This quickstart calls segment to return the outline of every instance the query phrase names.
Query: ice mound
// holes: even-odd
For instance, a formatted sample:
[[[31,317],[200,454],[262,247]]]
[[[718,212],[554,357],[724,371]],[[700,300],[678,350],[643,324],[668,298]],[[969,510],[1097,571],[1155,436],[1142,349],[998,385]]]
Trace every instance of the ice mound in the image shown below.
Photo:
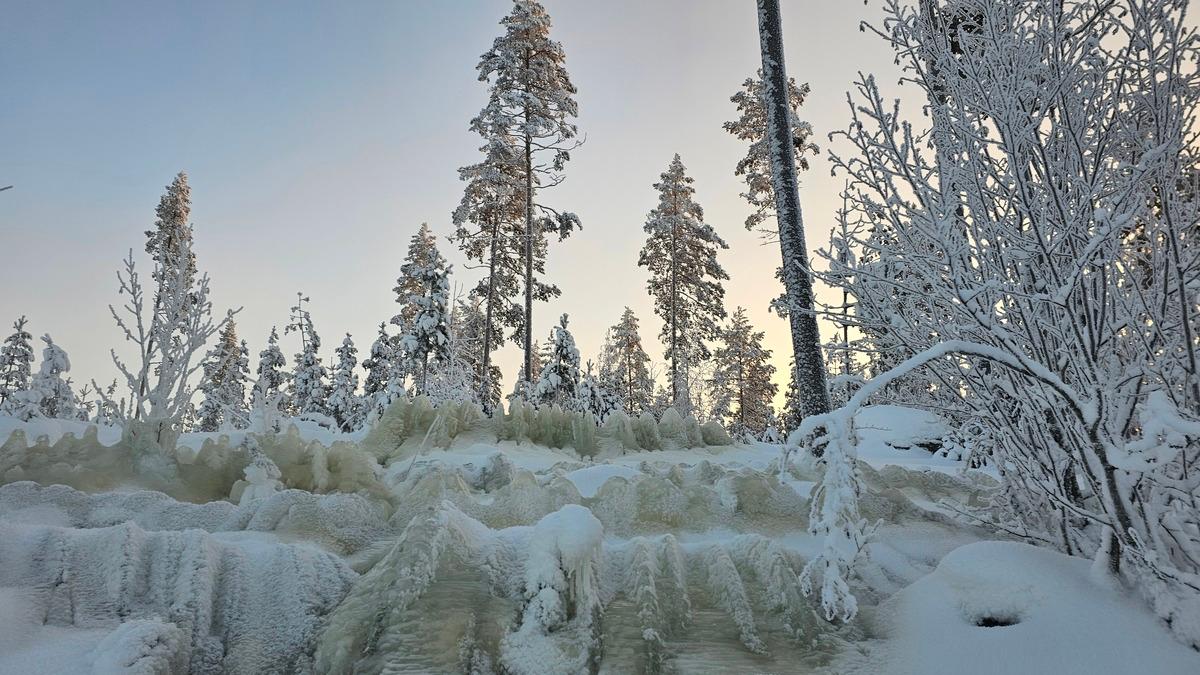
[[[6,518],[0,524],[0,586],[32,589],[26,596],[25,611],[16,619],[75,631],[101,629],[108,634],[97,642],[88,659],[101,672],[189,673],[208,674],[232,672],[289,673],[310,670],[315,636],[325,617],[342,600],[355,575],[338,557],[311,546],[280,544],[269,536],[225,538],[196,529],[149,532],[130,522],[110,527],[79,529],[15,523]],[[123,664],[133,671],[109,670]]]

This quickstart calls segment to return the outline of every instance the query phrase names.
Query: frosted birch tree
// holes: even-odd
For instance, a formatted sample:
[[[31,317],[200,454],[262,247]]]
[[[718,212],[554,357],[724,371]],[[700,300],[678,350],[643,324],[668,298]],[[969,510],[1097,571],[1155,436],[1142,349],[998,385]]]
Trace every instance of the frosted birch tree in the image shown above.
[[[896,285],[925,294],[938,330],[897,320],[890,333],[915,355],[865,383],[841,410],[807,421],[795,440],[814,433],[825,448],[826,473],[814,499],[813,530],[831,543],[810,565],[822,571],[825,606],[829,617],[854,613],[843,579],[865,532],[857,515],[853,411],[890,383],[922,368],[924,378],[954,383],[958,410],[987,427],[1003,482],[995,504],[974,519],[1073,554],[1093,557],[1099,571],[1122,576],[1143,593],[1176,634],[1194,646],[1200,645],[1200,513],[1194,465],[1200,458],[1200,383],[1195,345],[1199,324],[1191,272],[1200,262],[1194,235],[1200,212],[1196,197],[1197,139],[1194,121],[1200,99],[1197,34],[1183,22],[1184,3],[1161,0],[1117,0],[1101,3],[1048,0],[960,0],[954,3],[886,4],[885,29],[872,29],[894,48],[907,78],[933,107],[930,128],[907,122],[870,75],[856,82],[849,126],[841,137],[852,152],[834,156],[835,169],[850,178],[849,209],[888,238],[856,237],[852,245],[904,265],[905,281],[862,265],[852,269],[857,297],[884,305]]]
[[[143,285],[131,250],[118,274],[119,294],[127,297],[120,310],[110,304],[110,312],[125,339],[136,350],[136,358],[128,363],[112,350],[112,358],[130,394],[120,403],[97,386],[102,398],[102,406],[116,414],[131,445],[140,452],[173,447],[185,417],[193,408],[193,396],[203,377],[201,354],[208,340],[219,332],[238,310],[231,310],[221,321],[213,321],[207,274],[198,274],[192,247],[193,230],[190,222],[190,193],[185,174],[179,173],[157,206],[155,229],[148,231],[146,249],[153,261],[151,277],[155,287],[148,291]]]

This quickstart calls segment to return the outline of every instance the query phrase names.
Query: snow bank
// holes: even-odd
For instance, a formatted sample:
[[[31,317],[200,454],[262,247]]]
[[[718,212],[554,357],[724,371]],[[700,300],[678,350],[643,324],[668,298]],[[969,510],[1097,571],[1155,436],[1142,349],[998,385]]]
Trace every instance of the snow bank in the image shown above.
[[[887,631],[893,642],[878,654],[873,666],[864,666],[864,672],[939,674],[1038,673],[1075,674],[1152,672],[1161,675],[1200,673],[1200,655],[1173,640],[1153,615],[1135,599],[1091,581],[1089,561],[1018,543],[1004,542],[981,542],[959,548],[945,557],[935,571],[897,594],[885,607]]]

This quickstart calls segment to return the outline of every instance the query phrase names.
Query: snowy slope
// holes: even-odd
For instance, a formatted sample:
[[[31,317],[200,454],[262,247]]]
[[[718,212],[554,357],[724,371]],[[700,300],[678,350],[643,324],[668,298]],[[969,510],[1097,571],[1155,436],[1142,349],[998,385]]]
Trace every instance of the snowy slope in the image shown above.
[[[1083,637],[1066,626],[1073,615],[1102,612],[1115,617],[1103,628],[1108,645],[1172,672],[1195,663],[1137,603],[1086,581],[1087,562],[1013,544],[979,542],[993,535],[958,522],[943,502],[981,505],[997,483],[987,471],[969,471],[914,444],[939,432],[937,417],[897,408],[865,409],[861,432],[862,515],[878,525],[851,582],[862,612],[850,625],[830,625],[800,591],[797,573],[822,545],[807,529],[810,494],[819,477],[804,465],[779,472],[780,446],[758,443],[579,456],[570,449],[554,449],[468,432],[445,448],[406,445],[383,456],[362,447],[362,437],[300,428],[269,436],[190,434],[179,452],[148,466],[127,456],[118,434],[44,423],[0,445],[0,611],[15,620],[0,625],[0,672],[33,672],[46,663],[56,672],[364,672],[490,672],[502,665],[511,672],[864,672],[955,672],[989,649],[1023,653],[1020,669],[991,672],[1033,672],[1084,649]],[[965,606],[989,613],[1012,607],[990,601],[1029,597],[1018,626],[982,629],[962,617]],[[99,486],[90,475],[116,467],[122,472],[117,486]],[[1080,655],[1075,663],[1093,667],[1105,661]],[[1058,633],[1064,640],[1056,652],[1045,649]],[[175,496],[144,488],[162,485]]]

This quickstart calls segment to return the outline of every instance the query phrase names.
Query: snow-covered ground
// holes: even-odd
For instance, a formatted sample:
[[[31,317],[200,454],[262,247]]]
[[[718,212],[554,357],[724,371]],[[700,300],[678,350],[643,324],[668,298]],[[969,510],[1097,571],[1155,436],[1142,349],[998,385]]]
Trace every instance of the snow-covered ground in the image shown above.
[[[0,418],[0,556],[0,673],[516,672],[660,672],[1001,673],[1200,672],[1200,655],[1179,644],[1137,599],[1090,576],[1090,562],[995,537],[955,519],[945,504],[980,505],[997,483],[989,470],[969,470],[919,445],[942,434],[936,415],[881,406],[859,414],[863,516],[880,524],[855,569],[860,615],[847,625],[829,624],[801,591],[797,573],[822,545],[807,529],[809,494],[820,477],[802,465],[779,473],[780,447],[761,443],[578,456],[572,451],[497,440],[483,428],[460,435],[445,449],[412,442],[381,453],[364,434],[342,435],[307,426],[271,437],[190,433],[172,457],[127,457],[118,430],[45,420],[27,424]]]

